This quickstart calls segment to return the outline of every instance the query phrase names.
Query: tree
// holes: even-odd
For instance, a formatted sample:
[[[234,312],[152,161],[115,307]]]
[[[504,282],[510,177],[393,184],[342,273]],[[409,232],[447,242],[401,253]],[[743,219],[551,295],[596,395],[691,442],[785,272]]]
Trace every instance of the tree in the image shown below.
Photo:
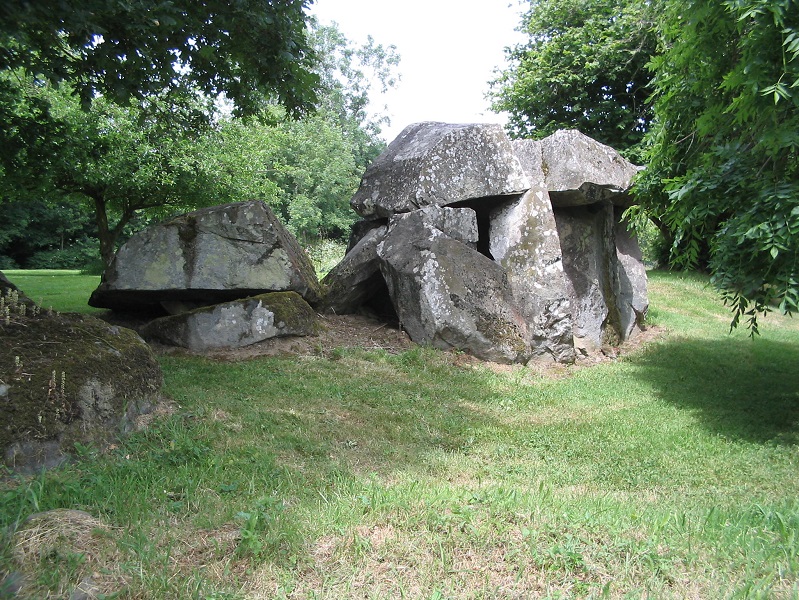
[[[337,123],[339,127],[354,144],[356,164],[363,171],[382,151],[386,145],[379,137],[382,126],[388,123],[388,117],[383,114],[370,114],[370,99],[375,84],[380,85],[380,92],[385,93],[388,88],[395,86],[398,80],[396,69],[400,59],[394,46],[385,47],[376,43],[370,35],[362,46],[354,46],[340,31],[334,23],[328,26],[313,25],[311,32],[311,42],[319,59],[317,69],[320,77],[319,110]]]
[[[7,115],[14,126],[0,130],[0,196],[6,200],[46,199],[56,203],[66,201],[86,201],[93,209],[102,260],[108,265],[114,254],[117,240],[128,223],[140,212],[146,210],[168,212],[180,207],[205,205],[213,198],[212,174],[202,170],[194,146],[205,133],[192,118],[197,110],[179,111],[172,105],[151,97],[147,111],[139,106],[123,107],[98,96],[89,109],[84,111],[66,86],[55,87],[26,77],[19,82],[10,102],[0,94],[0,115]],[[4,81],[8,90],[11,82],[7,77]]]
[[[208,97],[227,96],[242,114],[254,114],[261,108],[263,97],[274,97],[291,112],[303,112],[315,105],[318,77],[313,70],[315,58],[307,40],[305,11],[310,0],[253,0],[188,2],[153,0],[62,0],[56,3],[37,0],[4,0],[0,5],[0,71],[21,70],[53,84],[68,83],[86,108],[99,95],[120,104],[160,95],[172,90],[198,90]]]
[[[280,109],[273,106],[271,119],[248,122],[235,119],[224,119],[217,129],[204,138],[203,145],[195,149],[202,160],[201,170],[213,174],[212,186],[217,203],[256,198],[266,201],[292,233],[300,240],[306,242],[323,238],[346,238],[356,217],[349,205],[349,200],[357,188],[362,171],[355,161],[360,147],[337,124],[335,120],[321,112],[296,120],[281,118]]]
[[[510,66],[492,82],[493,110],[509,113],[509,133],[515,137],[542,138],[561,128],[576,128],[588,135],[621,151],[628,150],[639,144],[651,118],[651,112],[645,101],[649,93],[646,87],[651,76],[645,68],[655,49],[650,2],[643,0],[532,0],[519,29],[530,37],[527,41],[507,50]]]
[[[257,198],[268,201],[292,231],[302,238],[345,237],[354,218],[348,204],[367,162],[384,148],[377,126],[361,108],[369,101],[363,68],[369,67],[389,78],[395,59],[374,43],[355,49],[333,28],[327,28],[326,43],[319,46],[327,60],[316,63],[317,78],[325,83],[320,87],[321,109],[296,121],[289,117],[289,110],[274,103],[262,103],[256,118],[222,117],[210,99],[184,89],[172,89],[125,106],[98,95],[88,107],[82,106],[67,84],[55,86],[42,79],[17,72],[0,73],[0,120],[9,126],[0,129],[0,201],[17,199],[88,203],[94,213],[103,261],[109,265],[120,237],[135,217],[144,213],[152,218],[215,203]]]
[[[708,247],[711,279],[733,311],[733,328],[745,317],[754,334],[757,330],[757,316],[776,306],[786,314],[799,309],[799,5],[793,0],[663,0],[663,15],[659,23],[662,51],[650,64],[655,74],[653,104],[655,120],[647,136],[648,167],[637,189],[646,210],[660,217],[674,233],[673,259],[688,268],[697,264],[704,244]]]
[[[63,202],[59,204],[50,204],[35,200],[3,203],[2,213],[3,217],[0,221],[0,268],[84,268],[97,261],[97,239],[91,237],[95,229],[92,214],[85,205],[72,202]]]

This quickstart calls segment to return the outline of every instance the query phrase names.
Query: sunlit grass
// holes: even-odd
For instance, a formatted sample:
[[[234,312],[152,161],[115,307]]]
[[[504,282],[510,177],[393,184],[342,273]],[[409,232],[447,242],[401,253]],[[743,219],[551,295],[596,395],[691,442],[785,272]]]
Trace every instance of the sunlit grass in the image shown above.
[[[419,347],[395,356],[381,351],[341,350],[328,357],[266,358],[229,363],[178,355],[161,357],[166,391],[176,411],[105,455],[86,450],[81,461],[38,478],[12,480],[0,488],[0,528],[30,513],[57,507],[81,508],[115,526],[129,596],[168,598],[731,598],[799,598],[799,327],[794,319],[770,315],[753,341],[742,331],[728,335],[729,316],[702,277],[655,273],[649,280],[654,322],[668,331],[662,338],[619,360],[591,367],[559,368],[553,376],[534,368],[459,367],[454,356]]]
[[[45,309],[50,308],[63,312],[97,313],[103,310],[88,306],[88,298],[100,282],[100,276],[81,275],[78,270],[5,270],[4,275],[31,299],[39,304]]]

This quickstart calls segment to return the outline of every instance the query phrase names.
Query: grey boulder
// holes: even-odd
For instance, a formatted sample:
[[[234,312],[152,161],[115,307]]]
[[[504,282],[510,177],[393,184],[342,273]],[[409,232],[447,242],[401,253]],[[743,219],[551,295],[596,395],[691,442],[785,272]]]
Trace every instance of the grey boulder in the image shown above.
[[[381,269],[401,324],[415,342],[443,349],[467,350],[479,358],[499,362],[526,362],[529,358],[529,348],[526,342],[527,326],[523,316],[516,311],[505,272],[501,266],[472,247],[476,231],[476,217],[471,209],[429,207],[411,213],[395,216],[390,220],[387,235],[377,248]],[[441,226],[450,228],[454,235],[446,235]]]
[[[186,305],[190,306],[207,305],[266,292],[295,291],[312,303],[320,298],[320,289],[313,267],[302,248],[278,220],[268,206],[260,201],[250,201],[205,208],[179,216],[165,223],[152,226],[136,234],[121,247],[89,302],[92,306],[117,310],[135,310],[155,306]]]
[[[458,124],[427,122],[408,126],[366,170],[359,188],[351,201],[352,208],[360,215],[368,218],[385,217],[433,205],[443,206],[476,198],[521,193],[531,186],[514,153],[510,142],[500,125]]]
[[[606,200],[618,205],[630,205],[632,201],[628,193],[634,178],[640,168],[626,160],[614,149],[598,142],[576,130],[560,130],[541,140],[517,140],[513,142],[514,149],[521,160],[530,166],[537,165],[536,171],[540,170],[544,176],[544,184],[550,193],[551,202],[554,207],[592,204]]]
[[[515,305],[528,324],[527,342],[531,349],[532,356],[540,358],[547,357],[559,362],[573,362],[574,356],[571,316],[571,297],[569,283],[564,273],[561,247],[555,220],[546,189],[536,186],[520,197],[494,208],[490,216],[490,238],[489,245],[491,256],[505,271],[508,285],[513,294]]]
[[[344,257],[325,277],[321,283],[326,294],[316,307],[320,312],[339,314],[354,313],[384,286],[380,270],[379,259],[377,255],[377,246],[384,239],[387,229],[384,224],[367,231],[348,251]]]
[[[317,331],[317,316],[311,307],[296,292],[275,292],[200,308],[184,313],[155,319],[143,327],[141,333],[148,340],[181,347],[200,352],[213,349],[242,347],[272,338],[293,335],[301,336],[310,335]]]
[[[89,315],[65,314],[27,310],[24,315],[12,309],[8,322],[0,322],[0,406],[0,450],[4,464],[13,472],[29,472],[57,465],[68,459],[78,446],[101,448],[116,441],[120,434],[132,429],[136,416],[147,411],[158,401],[162,382],[161,369],[150,347],[132,330],[108,324]]]
[[[648,307],[646,274],[637,242],[620,219],[620,208],[607,204],[562,208],[555,211],[564,258],[564,269],[572,287],[573,323],[575,346],[586,353],[606,345],[616,346],[633,336],[643,324]]]

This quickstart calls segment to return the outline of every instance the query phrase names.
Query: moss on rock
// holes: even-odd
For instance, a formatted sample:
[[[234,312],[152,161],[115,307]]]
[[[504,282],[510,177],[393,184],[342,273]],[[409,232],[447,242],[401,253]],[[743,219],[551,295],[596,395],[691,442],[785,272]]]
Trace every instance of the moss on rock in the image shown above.
[[[141,329],[142,335],[149,341],[184,347],[199,352],[217,348],[236,348],[260,342],[274,337],[315,335],[319,330],[317,315],[304,299],[295,292],[272,292],[225,303],[202,307],[180,314],[155,319]]]
[[[5,464],[13,470],[31,470],[55,465],[65,460],[76,444],[102,446],[114,440],[119,433],[130,428],[134,418],[156,402],[162,383],[161,369],[148,345],[132,330],[110,325],[99,319],[86,315],[49,313],[27,310],[23,315],[16,311],[0,323],[0,410],[0,446]]]

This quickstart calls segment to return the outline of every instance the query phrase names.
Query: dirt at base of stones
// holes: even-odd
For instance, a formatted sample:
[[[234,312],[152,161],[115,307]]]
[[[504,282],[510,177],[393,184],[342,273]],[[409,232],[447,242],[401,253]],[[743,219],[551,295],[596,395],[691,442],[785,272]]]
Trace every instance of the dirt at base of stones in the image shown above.
[[[318,335],[277,337],[240,348],[215,349],[204,352],[204,356],[225,360],[241,360],[261,356],[328,356],[337,349],[360,348],[366,350],[381,349],[393,354],[401,353],[415,346],[406,332],[396,325],[380,321],[364,315],[319,315],[320,331]],[[187,350],[156,344],[151,344],[157,353],[187,353]]]
[[[208,351],[202,354],[217,360],[238,361],[263,356],[315,356],[328,357],[338,349],[383,350],[392,354],[398,354],[416,346],[407,333],[395,324],[385,322],[366,315],[351,314],[347,315],[320,315],[321,332],[316,336],[299,337],[295,336],[275,338],[240,348],[231,348]],[[663,336],[666,331],[662,328],[649,326],[619,347],[609,347],[584,355],[578,355],[576,366],[588,366],[617,359]],[[461,366],[483,365],[495,371],[507,371],[521,366],[486,362],[464,353],[452,353],[452,363]],[[550,370],[561,372],[566,365],[546,361],[532,361],[527,365],[538,371]],[[185,349],[158,344],[150,344],[157,354],[193,354]],[[116,324],[136,329],[146,322],[126,320],[111,313],[106,318]]]

